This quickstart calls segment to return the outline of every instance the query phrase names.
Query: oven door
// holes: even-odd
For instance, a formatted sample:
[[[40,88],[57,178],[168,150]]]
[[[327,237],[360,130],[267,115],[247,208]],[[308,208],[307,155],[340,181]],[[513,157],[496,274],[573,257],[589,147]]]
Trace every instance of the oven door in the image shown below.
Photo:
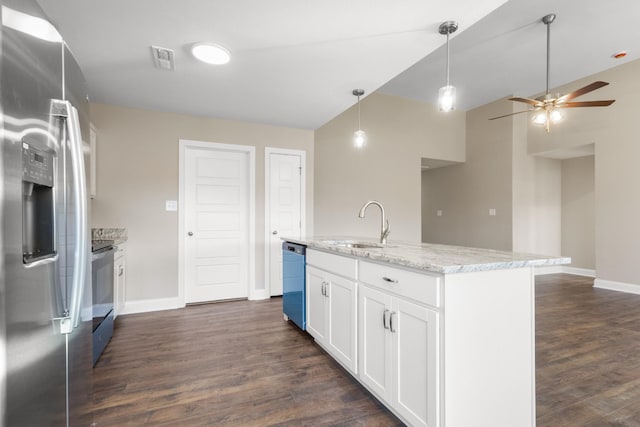
[[[94,332],[114,307],[114,291],[113,287],[114,273],[114,255],[116,251],[116,247],[109,247],[93,253],[92,262],[92,270],[93,326]]]

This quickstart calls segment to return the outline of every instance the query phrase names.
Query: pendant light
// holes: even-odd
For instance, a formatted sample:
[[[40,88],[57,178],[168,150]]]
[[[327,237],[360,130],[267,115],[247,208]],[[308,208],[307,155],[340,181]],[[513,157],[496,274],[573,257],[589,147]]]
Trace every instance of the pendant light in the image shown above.
[[[455,100],[456,90],[455,86],[450,85],[450,74],[449,35],[455,32],[458,28],[458,23],[454,21],[445,21],[439,27],[439,33],[445,35],[446,35],[446,85],[439,89],[438,98],[438,110],[444,112],[448,112],[455,109]]]
[[[366,92],[362,89],[353,89],[352,94],[357,97],[358,115],[358,129],[354,133],[354,146],[357,148],[363,148],[366,144],[366,136],[365,132],[361,129],[360,110],[360,97]]]

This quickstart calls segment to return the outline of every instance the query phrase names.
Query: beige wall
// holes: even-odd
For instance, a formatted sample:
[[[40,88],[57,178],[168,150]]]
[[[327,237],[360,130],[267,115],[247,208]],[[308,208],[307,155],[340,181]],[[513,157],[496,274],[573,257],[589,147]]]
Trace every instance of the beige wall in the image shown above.
[[[520,111],[519,107],[503,99],[467,112],[467,158],[464,164],[423,171],[423,226],[422,237],[424,242],[439,243],[554,255],[560,255],[561,229],[561,176],[560,161],[532,156],[527,153],[527,116],[521,115],[489,121],[489,118]],[[496,216],[490,216],[488,209],[496,209]],[[437,216],[437,210],[442,210],[442,216]]]
[[[531,126],[528,131],[529,153],[542,152],[554,149],[595,143],[595,261],[597,279],[640,285],[640,264],[638,260],[640,252],[640,228],[637,223],[640,216],[640,199],[638,195],[640,147],[640,128],[637,124],[640,108],[638,101],[640,94],[640,59],[552,90],[563,93],[579,88],[596,80],[602,80],[612,84],[578,99],[582,100],[615,99],[615,103],[605,108],[565,109],[565,121],[555,126],[548,135],[541,129]]]
[[[571,267],[581,268],[595,270],[595,248],[594,244],[595,232],[595,199],[594,195],[595,183],[595,167],[594,156],[587,156],[562,161],[562,253],[567,256],[571,256],[572,260]]]
[[[512,243],[512,189],[511,176],[512,136],[512,123],[511,119],[490,121],[488,118],[510,113],[511,106],[504,102],[498,101],[467,112],[466,123],[466,163],[429,170],[422,172],[423,221],[422,240],[426,242],[510,250]],[[496,216],[489,216],[489,209],[496,209]],[[442,216],[437,216],[437,210],[442,210]]]
[[[313,132],[304,130],[127,108],[100,104],[91,104],[91,118],[98,131],[97,166],[97,196],[92,203],[92,227],[124,227],[128,229],[127,260],[127,301],[178,297],[178,213],[165,211],[165,200],[178,200],[178,139],[187,139],[220,143],[256,146],[256,289],[264,288],[264,147],[275,147],[303,150],[307,151],[307,228],[313,230]]]
[[[390,238],[418,242],[421,238],[421,158],[431,158],[455,161],[465,161],[465,113],[440,114],[435,106],[387,95],[375,93],[361,101],[361,120],[368,137],[368,146],[360,151],[352,146],[352,137],[357,125],[357,110],[354,106],[315,131],[315,235],[348,235],[370,237],[378,236],[380,231],[380,218],[374,207],[370,208],[365,219],[357,219],[359,208],[368,200],[375,199],[382,203],[390,220],[391,232]]]
[[[561,255],[561,161],[529,155],[527,151],[527,129],[530,124],[528,115],[520,114],[513,117],[513,155],[512,159],[513,183],[513,251],[551,255]],[[514,103],[510,103],[516,111],[521,111],[521,107]]]

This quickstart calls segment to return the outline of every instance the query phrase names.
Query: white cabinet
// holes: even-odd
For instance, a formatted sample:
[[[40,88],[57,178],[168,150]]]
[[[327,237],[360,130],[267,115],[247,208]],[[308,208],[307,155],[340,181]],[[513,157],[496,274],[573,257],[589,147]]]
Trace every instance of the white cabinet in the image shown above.
[[[326,351],[351,371],[358,380],[407,425],[427,427],[535,427],[535,358],[534,275],[531,267],[450,274],[438,274],[401,268],[384,263],[308,249],[307,254],[307,330]]]
[[[307,294],[307,330],[321,346],[347,369],[355,374],[357,370],[357,286],[355,280],[356,260],[315,251],[307,250],[307,274],[306,278]],[[339,272],[342,276],[334,273]]]
[[[347,279],[307,265],[307,331],[315,338],[318,343],[347,369],[355,374],[357,370],[356,308],[357,304],[356,283]]]
[[[126,244],[121,244],[117,246],[117,250],[114,256],[114,319],[123,312],[126,299]]]
[[[326,289],[326,295],[328,302],[327,308],[328,312],[328,346],[329,350],[333,355],[339,361],[349,370],[355,374],[357,370],[357,327],[356,322],[357,304],[356,283],[350,280],[331,275],[329,285]]]
[[[440,377],[439,362],[439,314],[433,310],[400,298],[393,298],[390,316],[390,331],[392,335],[392,368],[393,388],[392,407],[414,426],[427,426],[432,427],[439,426]]]
[[[311,335],[318,341],[323,343],[326,342],[326,334],[327,312],[326,307],[327,303],[325,291],[328,281],[323,271],[307,266],[306,271],[306,295],[307,299],[306,322],[306,326],[307,332]]]
[[[388,404],[411,425],[435,427],[439,425],[440,380],[439,361],[439,313],[435,310],[386,291],[361,283],[359,289],[359,377],[361,382]],[[385,267],[381,272],[389,279],[401,281],[397,279],[399,270]]]
[[[390,400],[392,396],[392,356],[391,335],[389,331],[389,314],[391,310],[391,303],[392,297],[388,294],[367,286],[360,285],[359,290],[359,308],[358,329],[360,354],[359,355],[359,379],[382,399]]]

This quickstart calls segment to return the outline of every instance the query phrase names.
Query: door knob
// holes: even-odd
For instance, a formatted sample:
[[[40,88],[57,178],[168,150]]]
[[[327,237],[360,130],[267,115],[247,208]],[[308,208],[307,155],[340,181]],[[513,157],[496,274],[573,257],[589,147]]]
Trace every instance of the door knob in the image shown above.
[[[186,234],[188,234],[188,236],[193,236],[193,232],[190,231]]]
[[[278,234],[277,230],[274,230],[272,233],[272,235],[277,235]]]

